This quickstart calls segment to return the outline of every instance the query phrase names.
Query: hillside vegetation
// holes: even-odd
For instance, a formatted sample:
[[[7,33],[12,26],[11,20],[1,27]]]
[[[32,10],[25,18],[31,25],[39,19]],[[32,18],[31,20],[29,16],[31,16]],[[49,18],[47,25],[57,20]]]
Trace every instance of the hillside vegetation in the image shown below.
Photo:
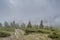
[[[26,26],[23,22],[23,24],[19,26],[20,25],[14,22],[16,21],[11,22],[13,23],[8,24],[8,22],[6,22],[5,21],[4,26],[0,23],[0,38],[11,37],[8,39],[11,40],[60,40],[60,30],[54,27],[46,26],[43,25],[43,22],[42,19],[40,25],[32,25],[30,21],[29,21],[27,25]],[[6,38],[6,39],[7,39],[8,38]],[[4,38],[4,40],[5,40],[5,39]]]

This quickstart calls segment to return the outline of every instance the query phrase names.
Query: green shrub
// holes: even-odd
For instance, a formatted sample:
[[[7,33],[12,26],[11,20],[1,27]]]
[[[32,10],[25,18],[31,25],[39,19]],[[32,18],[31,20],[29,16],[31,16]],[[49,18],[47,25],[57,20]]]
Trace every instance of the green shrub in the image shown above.
[[[6,37],[10,36],[10,33],[6,32],[4,32],[0,31],[0,37]]]
[[[35,33],[41,33],[48,34],[52,32],[50,30],[40,29],[25,29],[26,34]]]
[[[48,30],[39,30],[36,32],[48,34],[52,32]]]
[[[57,33],[55,32],[54,32],[51,34],[47,36],[53,39],[55,39],[59,38]]]
[[[55,29],[51,29],[51,31],[55,31]]]

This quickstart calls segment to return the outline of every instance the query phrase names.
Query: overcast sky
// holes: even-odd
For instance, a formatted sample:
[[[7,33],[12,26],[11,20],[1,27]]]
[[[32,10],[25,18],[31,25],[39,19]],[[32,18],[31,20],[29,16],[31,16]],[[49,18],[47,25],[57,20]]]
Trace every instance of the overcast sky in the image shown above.
[[[25,22],[26,23],[30,20],[33,24],[37,24],[41,22],[39,21],[42,20],[44,21],[44,24],[53,25],[60,25],[60,0],[0,0],[0,22],[4,23],[2,22],[6,21],[10,22],[14,20],[18,22],[19,23]]]

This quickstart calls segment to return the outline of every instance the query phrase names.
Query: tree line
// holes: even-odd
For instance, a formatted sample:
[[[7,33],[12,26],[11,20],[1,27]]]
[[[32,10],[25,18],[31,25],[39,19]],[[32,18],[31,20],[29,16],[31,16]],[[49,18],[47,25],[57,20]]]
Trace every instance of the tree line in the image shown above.
[[[48,29],[49,27],[47,26],[45,27],[43,23],[43,20],[41,20],[39,26],[38,24],[32,25],[31,21],[29,21],[27,25],[24,23],[23,23],[20,25],[14,21],[10,23],[9,24],[6,20],[4,23],[5,24],[0,23],[0,27],[4,27],[9,28],[9,27],[16,28],[21,28],[19,27],[23,28],[27,27],[28,28],[33,28],[31,27],[40,28],[44,28]],[[51,29],[54,27],[50,27],[50,30]]]

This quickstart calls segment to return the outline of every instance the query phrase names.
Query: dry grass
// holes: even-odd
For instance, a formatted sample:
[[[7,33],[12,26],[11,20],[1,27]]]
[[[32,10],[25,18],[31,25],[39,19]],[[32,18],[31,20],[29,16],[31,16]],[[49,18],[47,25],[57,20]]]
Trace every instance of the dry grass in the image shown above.
[[[30,34],[24,37],[28,40],[53,40],[51,39],[46,36],[49,34],[42,34],[32,33],[34,34]]]

